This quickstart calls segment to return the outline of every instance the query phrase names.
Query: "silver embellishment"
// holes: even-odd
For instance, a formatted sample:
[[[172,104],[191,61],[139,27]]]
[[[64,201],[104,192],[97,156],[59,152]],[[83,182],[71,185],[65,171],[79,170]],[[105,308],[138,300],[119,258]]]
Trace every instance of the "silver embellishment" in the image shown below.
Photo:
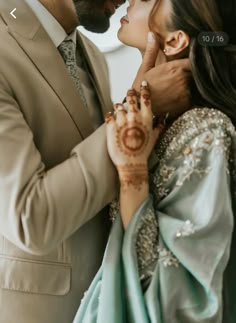
[[[112,201],[109,206],[109,216],[112,222],[114,222],[117,217],[120,213],[120,208],[119,201],[120,200],[116,199]]]
[[[176,170],[176,168],[174,167],[172,167],[165,165],[164,164],[160,171],[160,174],[165,182],[169,180],[172,176]]]
[[[194,224],[189,220],[187,220],[183,225],[176,233],[175,237],[177,238],[190,236],[191,235],[195,233]]]
[[[164,267],[175,266],[173,267],[178,267],[179,265],[179,261],[173,255],[170,250],[166,249],[167,248],[162,248],[158,247],[157,249],[159,257],[158,261],[161,263],[163,263]]]
[[[158,244],[158,224],[153,208],[149,207],[141,218],[137,228],[137,235],[136,246],[138,265],[140,277],[148,274],[152,272],[153,267],[156,263],[158,256],[157,250],[156,248]]]
[[[228,117],[221,112],[217,110],[206,108],[194,108],[185,113],[176,120],[172,125],[163,135],[155,147],[150,160],[156,160],[156,164],[155,171],[151,174],[152,186],[154,183],[156,195],[154,198],[156,204],[165,197],[172,191],[174,185],[178,187],[183,185],[185,181],[190,179],[193,174],[200,176],[207,175],[211,170],[207,163],[202,157],[203,151],[208,151],[215,150],[216,154],[225,155],[226,160],[229,160],[231,144],[231,138],[236,136],[234,127]],[[175,181],[171,180],[175,177]]]

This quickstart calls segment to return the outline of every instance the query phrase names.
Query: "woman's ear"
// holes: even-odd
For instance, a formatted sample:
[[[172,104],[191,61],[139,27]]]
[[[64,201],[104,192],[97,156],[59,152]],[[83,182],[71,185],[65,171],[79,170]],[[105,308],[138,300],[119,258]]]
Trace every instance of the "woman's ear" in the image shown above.
[[[164,47],[163,52],[164,52],[166,56],[182,56],[180,55],[183,51],[184,54],[186,48],[189,46],[190,41],[190,37],[184,32],[180,30],[172,32],[169,32],[167,35],[164,42]]]

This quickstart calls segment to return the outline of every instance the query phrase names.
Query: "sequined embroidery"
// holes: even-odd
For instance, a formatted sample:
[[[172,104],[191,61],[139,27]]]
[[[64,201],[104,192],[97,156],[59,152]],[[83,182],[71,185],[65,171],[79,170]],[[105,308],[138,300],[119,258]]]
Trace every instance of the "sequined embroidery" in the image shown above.
[[[158,253],[158,261],[164,265],[164,267],[175,266],[173,267],[178,267],[179,265],[179,261],[173,255],[170,250],[166,249],[167,248],[162,248],[158,247],[157,249]]]
[[[112,222],[114,222],[117,216],[119,215],[120,211],[120,207],[118,199],[113,200],[110,204],[109,212],[109,216]]]
[[[154,209],[150,207],[146,211],[144,215],[141,218],[137,228],[137,236],[136,245],[138,265],[140,277],[146,278],[146,276],[151,274],[154,268],[153,268],[156,263],[158,256],[157,248],[158,242],[158,223],[154,211]]]
[[[194,225],[190,220],[186,220],[184,224],[182,226],[176,233],[176,238],[187,237],[195,233],[195,230]]]
[[[172,179],[173,175],[178,175],[175,184],[177,186],[182,186],[186,180],[189,180],[194,173],[200,176],[206,175],[211,171],[211,167],[209,167],[202,162],[202,155],[204,151],[208,151],[215,149],[216,153],[225,154],[225,157],[228,161],[231,142],[231,138],[235,134],[235,130],[229,118],[221,112],[213,109],[203,108],[196,108],[188,111],[175,121],[171,127],[164,134],[160,141],[156,146],[152,155],[152,160],[156,159],[156,164],[155,171],[151,174],[153,183],[156,189],[156,203],[168,195],[169,191],[167,188],[166,182]],[[178,162],[179,159],[181,162],[175,169],[173,161]]]

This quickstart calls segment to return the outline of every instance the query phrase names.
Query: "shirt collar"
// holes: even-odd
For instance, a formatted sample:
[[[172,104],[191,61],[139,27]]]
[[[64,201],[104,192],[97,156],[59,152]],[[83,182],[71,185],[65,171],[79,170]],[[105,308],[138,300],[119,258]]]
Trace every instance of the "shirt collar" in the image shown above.
[[[25,0],[25,1],[29,6],[36,16],[45,30],[48,34],[55,46],[58,47],[64,40],[68,40],[71,39],[76,45],[76,29],[69,35],[67,34],[63,28],[59,23],[47,9],[37,0]]]

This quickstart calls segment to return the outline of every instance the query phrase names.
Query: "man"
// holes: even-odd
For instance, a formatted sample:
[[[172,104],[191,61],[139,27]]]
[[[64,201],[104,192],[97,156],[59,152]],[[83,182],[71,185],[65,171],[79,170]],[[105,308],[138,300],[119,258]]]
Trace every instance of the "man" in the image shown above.
[[[116,195],[116,173],[107,153],[104,126],[99,127],[103,122],[103,115],[112,108],[110,98],[106,65],[102,56],[92,44],[74,29],[80,23],[92,31],[104,32],[109,26],[109,19],[116,7],[124,1],[94,0],[0,0],[0,196],[0,323],[68,323],[72,321],[82,297],[98,268],[103,254],[109,228],[106,223],[108,209],[103,209]],[[176,98],[164,92],[162,98],[168,106]],[[147,69],[149,62],[147,54],[145,63],[142,67],[139,75],[148,76]],[[176,89],[177,96],[185,91]],[[10,13],[15,8],[15,19]]]

